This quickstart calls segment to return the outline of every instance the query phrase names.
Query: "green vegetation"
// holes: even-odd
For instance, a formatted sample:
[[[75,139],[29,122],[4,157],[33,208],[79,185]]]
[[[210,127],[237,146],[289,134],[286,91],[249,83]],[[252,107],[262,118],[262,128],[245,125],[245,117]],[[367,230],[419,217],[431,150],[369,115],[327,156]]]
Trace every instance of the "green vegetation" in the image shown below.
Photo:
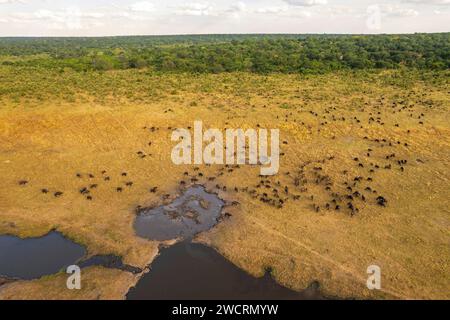
[[[54,68],[61,70],[68,68],[79,71],[146,68],[162,72],[212,73],[231,72],[280,73],[323,73],[337,70],[360,69],[394,69],[404,67],[423,69],[441,70],[450,68],[450,33],[435,34],[393,35],[211,35],[187,36],[148,36],[93,38],[0,38],[0,63],[6,65]]]

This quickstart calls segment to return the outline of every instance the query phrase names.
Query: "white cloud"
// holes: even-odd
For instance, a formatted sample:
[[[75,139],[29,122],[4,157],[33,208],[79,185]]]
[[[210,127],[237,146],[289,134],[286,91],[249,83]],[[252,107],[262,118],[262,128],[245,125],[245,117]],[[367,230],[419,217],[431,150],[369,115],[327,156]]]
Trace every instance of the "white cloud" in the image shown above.
[[[314,6],[321,5],[325,5],[329,2],[326,0],[282,0],[289,4],[293,6]]]
[[[142,1],[133,4],[128,8],[132,11],[139,12],[147,12],[145,13],[153,12],[155,11],[155,7],[153,3],[146,1]]]
[[[267,14],[278,14],[283,12],[287,12],[289,10],[288,6],[268,6],[270,7],[265,7],[259,8],[255,10],[256,13]]]
[[[145,21],[152,20],[152,18],[147,16],[144,16],[136,14],[131,14],[130,12],[122,11],[120,12],[114,12],[108,15],[110,18],[115,19],[126,19],[134,21]]]
[[[244,2],[240,1],[241,2],[237,2],[231,5],[227,11],[227,12],[234,13],[246,12],[248,9],[247,10],[247,6]]]
[[[83,13],[82,12],[81,17],[97,19],[105,17],[105,14],[96,12],[90,12],[86,13]]]
[[[359,33],[367,31],[366,22],[368,15],[365,10],[369,3],[377,3],[379,17],[383,22],[382,33],[431,32],[448,31],[449,0],[331,0],[278,0],[274,1],[236,0],[175,0],[171,1],[137,0],[117,1],[118,5],[104,0],[76,1],[69,0],[61,1],[39,0],[0,0],[0,36],[25,35],[106,35],[129,34],[168,34],[191,33],[296,33]],[[79,6],[66,9],[64,4],[70,2]],[[404,23],[408,19],[414,19],[413,23]]]
[[[405,8],[398,5],[394,5],[387,4],[380,6],[381,10],[381,13],[385,15],[385,16],[396,17],[415,17],[419,15],[419,11],[409,8]]]
[[[46,21],[49,27],[58,29],[65,27],[70,30],[78,30],[83,28],[81,21],[82,14],[80,9],[77,7],[72,7],[62,11],[54,11],[43,9],[37,11],[32,14],[35,19]]]
[[[58,11],[53,11],[45,9],[41,9],[36,11],[32,13],[32,17],[39,19],[51,19],[62,22],[66,19],[77,18],[86,18],[95,19],[104,18],[105,14],[97,12],[82,12],[80,8],[76,7],[69,7],[64,10]],[[28,15],[29,19],[31,17]],[[27,17],[27,15],[24,16]]]
[[[288,12],[287,16],[294,18],[309,18],[313,15],[312,14],[310,11],[302,10],[301,11],[289,12]]]
[[[450,5],[450,0],[404,0],[401,2],[415,4],[434,5]]]
[[[20,3],[26,3],[26,1],[24,0],[0,0],[0,4],[5,4]]]
[[[323,12],[328,14],[332,16],[342,16],[346,15],[353,14],[355,15],[358,11],[354,8],[350,6],[327,6],[322,10],[321,8],[320,12]]]
[[[207,3],[191,3],[179,6],[175,13],[179,15],[196,16],[205,16],[214,15],[212,6],[211,6]]]
[[[298,8],[294,8],[287,5],[280,5],[257,7],[250,7],[246,5],[246,4],[242,2],[238,2],[230,6],[224,13],[230,14],[234,17],[239,18],[241,13],[255,14],[271,16],[273,15],[281,17],[310,17],[311,13],[307,11],[303,10],[298,10]]]
[[[240,1],[233,4],[227,9],[223,12],[226,16],[227,14],[234,18],[239,19],[241,16],[241,14],[249,13],[250,11],[248,7],[244,2]]]
[[[73,6],[75,7],[70,7],[63,10],[54,11],[46,9],[42,9],[32,12],[19,12],[11,14],[12,22],[17,23],[35,23],[37,22],[41,23],[48,28],[62,30],[66,29],[69,30],[79,30],[102,26],[105,23],[97,20],[105,17],[105,14],[97,12],[82,12],[80,8]]]

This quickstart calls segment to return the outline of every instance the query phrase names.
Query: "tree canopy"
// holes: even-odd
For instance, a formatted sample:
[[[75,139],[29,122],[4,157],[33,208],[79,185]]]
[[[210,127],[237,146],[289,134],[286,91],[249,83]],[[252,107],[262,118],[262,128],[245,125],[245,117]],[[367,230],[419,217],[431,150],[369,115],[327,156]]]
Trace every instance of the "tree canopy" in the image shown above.
[[[205,35],[169,36],[141,36],[86,38],[0,38],[0,63],[7,65],[32,66],[50,68],[70,68],[78,71],[147,68],[162,72],[218,73],[240,71],[260,73],[322,73],[335,70],[356,69],[392,69],[404,67],[439,70],[450,68],[450,33],[434,34],[390,35]]]

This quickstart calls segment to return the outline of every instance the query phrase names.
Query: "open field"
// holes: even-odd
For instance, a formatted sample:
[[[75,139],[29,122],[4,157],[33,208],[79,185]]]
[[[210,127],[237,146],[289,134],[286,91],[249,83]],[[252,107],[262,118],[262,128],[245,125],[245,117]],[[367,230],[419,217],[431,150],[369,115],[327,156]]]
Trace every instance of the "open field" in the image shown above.
[[[53,229],[86,246],[91,254],[117,254],[127,263],[139,267],[146,267],[157,253],[159,243],[138,238],[132,228],[136,207],[162,204],[165,195],[173,199],[180,191],[180,180],[190,184],[193,177],[231,204],[224,209],[232,215],[209,232],[199,236],[197,240],[211,245],[232,262],[252,274],[260,276],[270,267],[276,281],[299,291],[317,280],[325,294],[345,298],[450,299],[450,132],[448,71],[422,72],[404,70],[369,72],[336,72],[323,75],[306,75],[232,73],[195,75],[185,74],[156,74],[145,69],[86,73],[18,67],[0,66],[0,233],[26,237],[43,235]],[[261,179],[258,167],[191,166],[175,166],[169,157],[174,144],[170,139],[173,129],[192,127],[195,120],[202,120],[206,128],[279,128],[282,153],[279,175]],[[55,275],[32,281],[19,281],[0,286],[0,299],[29,298],[57,298],[120,299],[136,281],[136,277],[122,271],[99,268],[83,269],[87,284],[81,291],[69,292],[65,286],[65,275]],[[366,288],[367,266],[377,264],[382,269],[382,291],[370,291]],[[96,183],[91,202],[79,193],[79,189]]]

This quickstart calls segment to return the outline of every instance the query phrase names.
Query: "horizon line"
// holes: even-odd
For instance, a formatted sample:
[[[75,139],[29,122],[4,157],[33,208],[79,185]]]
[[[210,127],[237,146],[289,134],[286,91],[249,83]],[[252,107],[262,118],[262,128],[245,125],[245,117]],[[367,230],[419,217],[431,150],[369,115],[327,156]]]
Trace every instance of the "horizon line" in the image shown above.
[[[382,33],[263,33],[265,32],[257,33],[195,33],[163,34],[145,34],[101,35],[94,36],[90,35],[79,35],[75,36],[63,35],[12,35],[0,36],[0,39],[5,38],[103,38],[126,37],[170,37],[208,36],[272,36],[270,35],[278,36],[317,36],[322,35],[335,36],[371,36],[394,35],[405,35],[428,34],[443,34],[450,33],[450,31],[438,31],[434,32],[426,32]]]

